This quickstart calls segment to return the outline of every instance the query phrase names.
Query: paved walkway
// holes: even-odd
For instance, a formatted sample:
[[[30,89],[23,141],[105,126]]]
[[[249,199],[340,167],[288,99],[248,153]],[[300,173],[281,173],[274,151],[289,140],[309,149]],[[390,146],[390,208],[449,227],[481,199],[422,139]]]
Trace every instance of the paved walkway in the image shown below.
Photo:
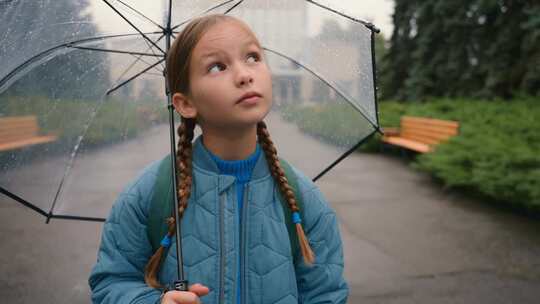
[[[350,303],[537,303],[540,295],[540,223],[517,216],[502,213],[455,194],[444,192],[424,174],[415,172],[397,157],[362,154],[352,154],[317,182],[339,217],[345,250],[346,276],[351,288]],[[0,297],[7,303],[29,303],[38,300],[42,303],[89,303],[87,278],[95,259],[102,224],[84,222],[56,221],[46,226],[42,217],[2,196],[0,200],[0,274]],[[112,148],[116,153],[88,155],[78,163],[84,167],[92,163],[92,159],[109,155],[108,164],[117,164],[113,156],[125,159],[128,154],[137,159],[136,147],[151,147],[157,135],[161,143],[169,135],[154,130],[149,140]],[[276,143],[288,160],[299,156],[297,147],[309,150],[311,139],[298,136],[299,132],[288,127],[281,129],[271,129],[272,134],[287,132],[288,138]],[[332,148],[319,145],[322,159],[335,152]],[[127,177],[131,172],[118,172]],[[126,183],[121,179],[116,179],[121,185]]]
[[[497,211],[493,208],[451,192],[445,192],[426,175],[412,170],[400,158],[378,155],[353,154],[320,181],[319,185],[340,216],[342,237],[345,249],[346,276],[351,286],[350,303],[537,303],[540,295],[540,223],[518,216]]]

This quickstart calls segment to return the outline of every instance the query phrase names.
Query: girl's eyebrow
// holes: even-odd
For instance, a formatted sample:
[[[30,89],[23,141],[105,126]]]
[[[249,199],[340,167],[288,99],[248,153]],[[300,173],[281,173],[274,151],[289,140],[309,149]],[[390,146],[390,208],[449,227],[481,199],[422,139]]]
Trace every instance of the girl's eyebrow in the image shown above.
[[[216,51],[212,51],[202,55],[201,58],[202,59],[203,59],[217,55],[223,51],[218,50]]]
[[[201,56],[201,60],[203,60],[209,57],[210,57],[223,53],[221,50],[215,50],[204,54]],[[252,44],[260,48],[259,44],[253,39],[248,39],[244,44],[245,47],[252,45]]]

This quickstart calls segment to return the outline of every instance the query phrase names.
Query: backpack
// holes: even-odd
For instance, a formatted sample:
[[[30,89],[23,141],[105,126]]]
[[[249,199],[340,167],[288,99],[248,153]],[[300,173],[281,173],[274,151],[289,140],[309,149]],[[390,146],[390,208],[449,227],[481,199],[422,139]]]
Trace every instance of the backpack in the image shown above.
[[[160,247],[160,242],[167,233],[168,229],[165,219],[169,217],[173,214],[174,207],[173,202],[173,190],[171,166],[171,156],[170,154],[160,162],[158,173],[154,186],[154,192],[151,199],[148,219],[147,232],[152,248],[153,253]],[[293,260],[296,265],[296,258],[299,248],[298,238],[295,225],[292,221],[292,214],[290,209],[287,204],[285,199],[281,196],[281,202],[284,213],[286,226],[288,231]],[[280,163],[284,171],[289,184],[292,188],[301,214],[302,216],[303,203],[299,189],[296,175],[290,165],[284,159],[279,158]],[[165,248],[165,254],[167,254],[169,248]]]

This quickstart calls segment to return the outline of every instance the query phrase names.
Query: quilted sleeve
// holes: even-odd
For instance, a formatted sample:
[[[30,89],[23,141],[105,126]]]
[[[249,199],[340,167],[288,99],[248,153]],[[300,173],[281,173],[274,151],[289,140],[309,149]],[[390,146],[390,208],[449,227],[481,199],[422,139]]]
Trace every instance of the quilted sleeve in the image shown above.
[[[104,304],[155,303],[159,301],[160,291],[150,287],[144,282],[144,268],[152,252],[145,228],[147,216],[141,206],[141,197],[132,186],[119,195],[103,227],[97,262],[93,268],[88,281],[92,292],[92,302]]]
[[[346,303],[349,293],[349,289],[343,275],[344,263],[342,243],[339,229],[338,220],[335,211],[331,209],[320,191],[315,185],[311,183],[311,189],[303,194],[304,207],[303,216],[303,224],[305,232],[315,255],[315,261],[313,265],[309,266],[304,263],[300,251],[297,257],[296,273],[299,296],[299,303],[305,304],[340,303]]]

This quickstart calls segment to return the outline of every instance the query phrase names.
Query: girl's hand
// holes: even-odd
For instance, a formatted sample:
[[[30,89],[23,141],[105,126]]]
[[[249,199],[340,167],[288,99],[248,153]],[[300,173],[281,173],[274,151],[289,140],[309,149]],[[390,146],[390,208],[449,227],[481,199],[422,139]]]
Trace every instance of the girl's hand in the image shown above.
[[[165,293],[161,301],[161,304],[200,304],[200,297],[209,294],[209,288],[201,284],[197,283],[188,287],[188,291],[178,291],[172,290]]]

